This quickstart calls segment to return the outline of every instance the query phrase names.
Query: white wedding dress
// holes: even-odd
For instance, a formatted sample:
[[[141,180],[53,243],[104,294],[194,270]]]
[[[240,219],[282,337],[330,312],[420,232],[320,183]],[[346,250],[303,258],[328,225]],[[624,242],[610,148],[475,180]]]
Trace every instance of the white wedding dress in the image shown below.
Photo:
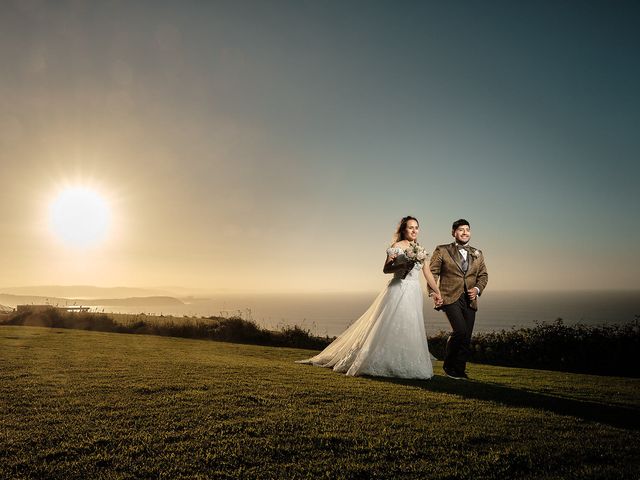
[[[370,375],[375,376],[420,379],[427,379],[433,376],[432,358],[428,348],[423,318],[423,294],[419,280],[422,266],[418,262],[403,280],[401,273],[395,273],[393,278],[365,313],[319,354],[309,359],[296,362],[330,368],[350,376]],[[389,248],[386,254],[397,254],[396,262],[407,261],[401,248]]]

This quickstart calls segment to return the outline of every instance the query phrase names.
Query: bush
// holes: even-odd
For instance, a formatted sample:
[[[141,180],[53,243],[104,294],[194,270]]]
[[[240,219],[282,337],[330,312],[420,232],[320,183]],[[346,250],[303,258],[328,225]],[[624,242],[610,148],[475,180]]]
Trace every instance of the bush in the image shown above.
[[[295,325],[282,327],[281,330],[273,333],[275,337],[277,346],[285,346],[297,348],[316,349],[320,350],[325,348],[334,339],[327,337],[318,337],[311,335],[310,331]]]
[[[516,367],[535,368],[573,372],[640,377],[640,364],[637,360],[637,353],[640,349],[640,328],[637,322],[622,324],[587,326],[582,324],[566,325],[561,318],[552,323],[541,323],[531,328],[521,328],[474,335],[471,345],[472,352],[471,361],[479,363]]]
[[[112,318],[104,314],[87,312],[65,312],[56,308],[52,308],[40,311],[26,311],[9,314],[3,323],[10,325],[41,326],[51,328],[71,328],[101,331],[117,331],[117,327]]]

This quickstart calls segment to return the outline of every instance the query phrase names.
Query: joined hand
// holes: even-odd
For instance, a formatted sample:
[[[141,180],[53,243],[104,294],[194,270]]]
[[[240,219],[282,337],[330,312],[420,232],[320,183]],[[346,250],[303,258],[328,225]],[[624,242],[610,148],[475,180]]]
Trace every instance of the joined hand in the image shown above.
[[[434,302],[434,306],[437,308],[441,307],[443,304],[444,303],[442,298],[441,295],[439,295],[434,293],[431,295]]]

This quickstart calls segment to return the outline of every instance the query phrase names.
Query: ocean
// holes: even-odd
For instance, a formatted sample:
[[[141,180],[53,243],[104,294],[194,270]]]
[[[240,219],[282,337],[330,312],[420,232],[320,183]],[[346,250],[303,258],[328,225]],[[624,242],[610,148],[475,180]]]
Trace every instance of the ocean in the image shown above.
[[[245,318],[250,318],[266,328],[275,329],[288,325],[298,325],[317,335],[336,336],[361,316],[376,297],[379,292],[365,293],[270,294],[241,294],[217,295],[204,299],[187,299],[187,305],[160,307],[104,307],[105,312],[160,314],[179,316],[209,316],[214,315],[229,316],[239,313]],[[631,322],[640,314],[640,291],[554,292],[505,292],[487,290],[481,297],[474,332],[485,332],[505,329],[534,326],[538,322],[552,322],[561,317],[565,323],[583,323],[589,325]],[[449,326],[444,313],[433,310],[431,300],[425,296],[424,308],[426,332],[430,335],[442,330],[449,331]],[[102,311],[103,307],[94,307],[95,310]]]

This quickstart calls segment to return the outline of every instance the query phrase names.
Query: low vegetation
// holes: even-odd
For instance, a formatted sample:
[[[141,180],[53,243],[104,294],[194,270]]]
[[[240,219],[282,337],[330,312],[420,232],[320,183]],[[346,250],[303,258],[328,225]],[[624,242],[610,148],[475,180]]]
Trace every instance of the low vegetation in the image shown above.
[[[331,339],[327,337],[317,337],[297,326],[285,326],[276,331],[264,329],[251,320],[244,319],[240,316],[222,317],[213,316],[205,318],[120,314],[113,314],[86,312],[67,312],[53,307],[42,311],[13,313],[0,317],[0,324],[11,325],[40,326],[52,328],[61,328],[78,329],[107,332],[141,334],[212,340],[273,346],[285,346],[298,348],[321,349],[330,343]]]
[[[593,326],[580,324],[568,325],[560,319],[553,323],[542,323],[530,328],[522,328],[475,334],[472,340],[472,354],[471,361],[479,363],[515,367],[532,368],[608,375],[640,377],[640,364],[637,360],[637,356],[640,351],[640,326],[637,321],[625,324],[616,324]],[[438,358],[443,358],[448,334],[442,332],[429,339],[430,348]]]

